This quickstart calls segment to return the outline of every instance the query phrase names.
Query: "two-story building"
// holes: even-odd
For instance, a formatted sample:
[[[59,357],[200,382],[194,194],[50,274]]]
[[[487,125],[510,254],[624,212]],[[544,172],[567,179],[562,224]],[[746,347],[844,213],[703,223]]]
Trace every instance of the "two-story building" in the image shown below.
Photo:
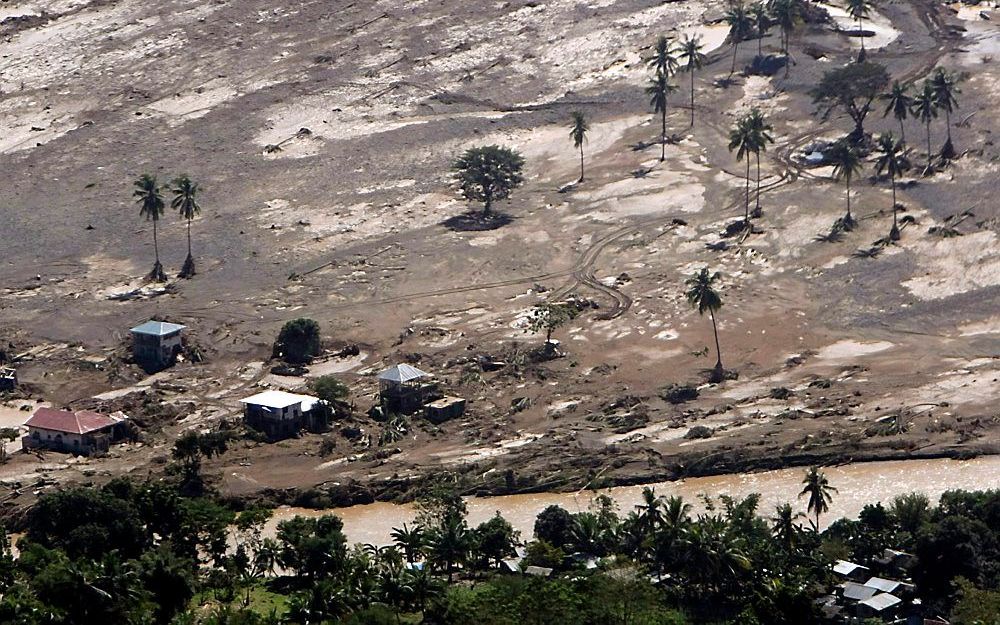
[[[147,369],[158,370],[171,366],[183,348],[181,334],[186,326],[173,323],[151,320],[130,329],[133,341],[133,355],[136,361]]]
[[[103,415],[89,411],[74,412],[43,407],[37,409],[24,425],[28,428],[28,434],[22,438],[22,448],[26,450],[33,449],[46,449],[82,455],[91,455],[108,451],[110,444],[122,439],[126,433],[126,417],[120,413],[111,416]]]
[[[320,402],[319,398],[276,390],[267,390],[240,401],[244,406],[244,417],[247,425],[262,432],[270,438],[277,439],[295,436],[302,429],[317,429],[314,424],[316,420],[314,414]]]

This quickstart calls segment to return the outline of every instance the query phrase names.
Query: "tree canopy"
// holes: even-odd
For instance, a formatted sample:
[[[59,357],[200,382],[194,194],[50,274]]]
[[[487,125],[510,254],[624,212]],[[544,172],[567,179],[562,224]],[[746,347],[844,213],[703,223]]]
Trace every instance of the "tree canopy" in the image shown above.
[[[464,197],[469,200],[484,203],[484,213],[489,214],[494,202],[508,198],[513,190],[523,183],[522,171],[525,161],[520,154],[509,148],[493,145],[469,149],[454,162],[452,169]]]
[[[863,124],[876,98],[883,94],[890,80],[888,72],[883,65],[872,62],[854,63],[827,71],[812,92],[813,99],[821,108],[825,118],[835,109],[840,108],[854,121],[855,127],[851,134],[853,140],[858,141],[864,136]]]

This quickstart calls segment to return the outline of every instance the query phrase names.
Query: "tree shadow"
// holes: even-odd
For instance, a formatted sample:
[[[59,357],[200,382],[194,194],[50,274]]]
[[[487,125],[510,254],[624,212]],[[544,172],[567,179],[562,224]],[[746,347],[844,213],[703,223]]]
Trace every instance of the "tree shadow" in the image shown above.
[[[480,210],[471,210],[465,213],[451,217],[442,222],[442,225],[453,231],[464,232],[475,232],[495,230],[508,224],[513,221],[513,217],[506,213],[494,211],[488,214]]]

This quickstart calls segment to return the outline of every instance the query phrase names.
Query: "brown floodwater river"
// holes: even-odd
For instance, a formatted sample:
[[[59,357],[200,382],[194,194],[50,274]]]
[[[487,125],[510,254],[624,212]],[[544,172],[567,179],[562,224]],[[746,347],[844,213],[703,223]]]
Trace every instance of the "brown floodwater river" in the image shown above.
[[[866,503],[887,502],[897,495],[912,492],[925,493],[934,503],[943,491],[951,489],[982,490],[1000,487],[1000,456],[987,456],[965,461],[938,459],[889,461],[850,464],[824,469],[830,483],[836,490],[829,512],[821,521],[824,526],[841,516],[854,517]],[[757,473],[731,474],[649,484],[659,496],[680,495],[699,511],[705,509],[699,496],[703,494],[715,497],[722,494],[740,497],[755,493],[761,494],[760,515],[770,516],[778,504],[789,502],[804,511],[805,499],[798,500],[804,469],[794,468]],[[577,493],[545,493],[467,498],[468,520],[471,526],[485,521],[498,511],[521,532],[522,538],[531,538],[535,516],[548,505],[557,504],[572,512],[586,511],[597,494],[609,494],[618,504],[620,513],[625,514],[639,502],[644,486],[625,486]],[[353,543],[390,544],[390,530],[405,523],[412,524],[416,512],[412,504],[379,503],[326,510],[315,510],[287,507],[278,507],[265,532],[272,536],[279,521],[298,515],[307,516],[334,514],[342,518],[349,541]]]

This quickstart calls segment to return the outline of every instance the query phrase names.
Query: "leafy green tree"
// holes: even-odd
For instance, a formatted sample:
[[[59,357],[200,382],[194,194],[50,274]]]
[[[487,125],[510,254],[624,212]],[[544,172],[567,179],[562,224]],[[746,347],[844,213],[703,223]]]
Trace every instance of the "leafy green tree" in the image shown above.
[[[325,375],[316,378],[311,384],[312,389],[318,398],[331,404],[343,401],[350,395],[350,388],[343,382],[332,375]]]
[[[667,142],[666,123],[666,118],[669,94],[677,90],[677,87],[669,82],[667,74],[657,73],[651,80],[645,91],[650,97],[650,106],[654,107],[654,112],[660,116],[661,126],[661,135],[660,139],[661,147],[661,162],[665,160],[665,147]]]
[[[166,281],[166,277],[159,259],[158,250],[157,224],[164,211],[165,204],[156,177],[149,174],[144,174],[135,181],[133,196],[140,207],[140,215],[153,222],[153,232],[155,261],[153,270],[149,273],[149,279],[158,282]]]
[[[818,530],[820,516],[829,510],[829,504],[832,500],[832,493],[836,493],[837,489],[831,486],[825,474],[817,467],[811,467],[806,473],[802,482],[804,486],[798,497],[808,496],[807,510],[815,515],[815,524]]]
[[[0,464],[5,464],[8,459],[7,447],[6,443],[16,441],[20,436],[20,432],[18,428],[0,428]]]
[[[316,321],[306,318],[298,318],[285,323],[281,329],[273,348],[273,357],[281,358],[290,363],[302,363],[309,362],[311,358],[320,354],[322,350],[319,325]]]
[[[343,523],[339,517],[332,515],[326,515],[316,518],[297,517],[279,522],[277,529],[277,539],[280,545],[279,564],[307,580],[320,580],[334,577],[346,569],[348,557],[347,550],[347,539],[343,532]]]
[[[947,137],[946,142],[941,152],[942,158],[948,160],[954,158],[955,152],[952,142],[950,115],[958,105],[956,95],[960,94],[956,77],[948,72],[943,68],[937,68],[930,80],[933,87],[937,108],[945,112]]]
[[[493,202],[507,199],[513,190],[523,183],[523,174],[524,158],[518,153],[506,147],[492,145],[469,149],[455,161],[452,168],[465,199],[484,203],[484,216],[490,216]]]
[[[193,488],[196,492],[200,492],[202,485],[201,467],[203,459],[224,454],[228,447],[228,442],[231,436],[228,432],[219,431],[206,433],[201,433],[193,430],[184,433],[176,439],[172,452],[172,456],[180,465],[186,486]]]
[[[557,570],[563,567],[566,555],[563,549],[544,540],[536,540],[527,544],[525,557],[521,565],[523,567],[534,566],[538,566]],[[567,539],[567,545],[572,539],[572,533],[570,533]]]
[[[552,341],[552,334],[555,330],[569,322],[577,316],[578,310],[569,304],[561,303],[540,303],[533,308],[528,318],[528,325],[526,331],[536,333],[544,330],[546,334],[546,346],[550,345]]]
[[[706,57],[702,52],[703,48],[700,36],[696,36],[686,35],[684,39],[681,43],[680,52],[680,57],[683,61],[684,71],[688,72],[690,79],[690,101],[691,119],[690,124],[693,128],[695,116],[695,73],[703,67]]]
[[[827,154],[834,166],[834,178],[838,181],[842,180],[846,181],[847,201],[847,211],[841,222],[845,230],[851,230],[856,223],[851,212],[851,179],[860,172],[863,164],[857,149],[847,141],[841,140],[834,144]]]
[[[927,165],[925,171],[925,175],[931,173],[933,169],[933,153],[931,147],[931,123],[938,115],[939,104],[938,103],[938,98],[933,85],[930,81],[925,80],[920,91],[914,97],[912,102],[911,113],[925,125],[927,141]]]
[[[730,131],[728,148],[730,152],[736,151],[737,161],[746,161],[745,190],[745,215],[744,219],[745,227],[750,228],[750,169],[751,163],[750,154],[758,150],[758,138],[753,127],[749,115],[739,118],[734,126]]]
[[[185,174],[175,179],[171,190],[174,196],[171,202],[171,207],[179,212],[181,216],[187,223],[187,233],[188,253],[180,275],[183,279],[195,276],[195,264],[191,247],[191,222],[200,212],[200,207],[197,201],[197,194],[200,187]]]
[[[732,67],[730,73],[730,77],[735,73],[737,56],[739,43],[748,38],[752,32],[753,23],[744,3],[741,1],[731,2],[725,16],[725,21],[729,28],[728,40],[732,43],[733,47]]]
[[[498,567],[503,559],[516,555],[515,548],[520,533],[512,527],[510,523],[498,513],[493,518],[481,524],[475,529],[476,549],[481,556],[493,562]]]
[[[571,541],[571,530],[574,522],[571,514],[562,507],[555,505],[550,505],[541,511],[536,518],[533,529],[535,538],[540,541],[544,541],[557,547],[562,547]]]
[[[583,113],[575,110],[571,115],[570,137],[573,141],[574,147],[578,149],[580,153],[580,173],[579,182],[584,182],[584,144],[586,141],[586,135],[589,130],[587,121]]]
[[[190,560],[179,557],[170,550],[162,546],[154,550],[145,552],[137,564],[138,575],[143,587],[152,593],[151,599],[156,607],[153,613],[154,622],[165,625],[186,608],[194,595],[197,583],[197,575],[196,564]]]
[[[890,131],[880,136],[877,145],[879,155],[875,165],[877,174],[888,173],[890,177],[892,190],[893,214],[893,221],[889,237],[893,241],[899,241],[900,235],[897,220],[897,214],[899,206],[896,200],[896,178],[900,176],[911,166],[905,154],[905,146],[903,141],[896,139]]]
[[[899,529],[912,537],[916,536],[921,528],[930,520],[931,512],[930,499],[924,493],[909,493],[894,497],[890,503],[890,511]]]
[[[682,544],[683,575],[698,591],[712,595],[724,594],[727,589],[732,589],[739,578],[741,572],[750,568],[750,562],[745,553],[742,540],[730,532],[724,519],[716,515],[700,517],[685,533]]]
[[[901,134],[900,137],[905,143],[905,128],[904,123],[906,120],[913,104],[913,99],[910,94],[910,86],[902,84],[898,81],[893,81],[890,91],[879,97],[886,102],[886,108],[883,114],[883,118],[892,114],[899,124]]]
[[[721,382],[725,376],[721,358],[721,351],[716,320],[716,314],[723,304],[720,296],[715,287],[715,282],[721,278],[721,274],[717,272],[712,275],[707,268],[703,268],[686,280],[686,298],[690,305],[697,308],[700,316],[708,311],[711,319],[717,352],[717,361],[710,378],[712,382]]]
[[[812,92],[812,97],[823,112],[824,117],[828,117],[834,109],[839,108],[849,115],[855,123],[855,127],[850,136],[851,140],[856,143],[864,138],[864,122],[871,109],[873,103],[884,91],[889,82],[889,75],[885,67],[879,64],[870,62],[861,62],[830,70],[825,72],[816,88]]]
[[[958,588],[958,595],[956,603],[951,615],[951,622],[955,625],[1000,625],[1000,591],[979,589],[967,579],[959,578],[955,581]]]
[[[467,524],[464,515],[453,511],[446,514],[440,523],[430,528],[428,532],[428,555],[431,562],[436,567],[445,571],[449,584],[452,580],[456,566],[463,564],[468,560],[473,544],[474,537]]]

